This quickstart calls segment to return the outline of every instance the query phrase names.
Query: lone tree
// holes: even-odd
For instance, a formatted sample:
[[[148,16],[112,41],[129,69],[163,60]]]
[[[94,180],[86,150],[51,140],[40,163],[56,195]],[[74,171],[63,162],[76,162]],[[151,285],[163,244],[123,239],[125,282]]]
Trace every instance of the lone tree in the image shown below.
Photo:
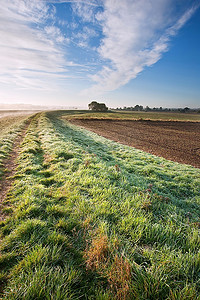
[[[99,103],[95,101],[93,101],[89,104],[88,105],[89,109],[93,111],[97,111],[104,112],[108,110],[108,106],[107,108],[106,105],[103,103]]]

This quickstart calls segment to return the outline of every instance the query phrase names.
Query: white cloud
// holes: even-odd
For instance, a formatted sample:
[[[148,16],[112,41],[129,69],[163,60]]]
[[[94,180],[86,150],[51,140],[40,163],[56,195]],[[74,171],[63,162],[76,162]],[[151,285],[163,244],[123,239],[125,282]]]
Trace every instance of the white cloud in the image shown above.
[[[90,47],[90,42],[91,38],[98,37],[98,34],[94,29],[87,26],[84,26],[82,29],[77,32],[75,32],[72,34],[73,40],[76,44],[78,46],[82,48],[84,48],[88,50]]]
[[[91,1],[91,3],[89,3],[85,1],[72,1],[73,5],[72,5],[74,13],[77,14],[81,19],[82,17],[83,22],[95,22],[95,15],[94,11],[97,5],[94,5],[95,1]],[[93,5],[91,5],[92,3]]]
[[[54,15],[54,10],[50,9],[44,2],[36,0],[7,0],[5,5],[0,5],[0,63],[1,67],[0,74],[0,82],[9,82],[18,86],[30,88],[31,86],[42,88],[48,83],[47,73],[54,73],[54,80],[59,76],[55,73],[65,72],[67,63],[64,57],[64,53],[62,49],[59,45],[67,42],[67,40],[60,31],[60,29],[54,26],[45,26],[47,20],[52,18]],[[34,72],[39,72],[37,77]]]
[[[64,37],[64,36],[61,32],[59,28],[54,26],[46,26],[44,29],[46,34],[48,35],[48,39],[49,38],[55,42],[63,44],[64,43],[69,43],[70,41],[69,39]]]
[[[42,0],[45,1],[49,3],[59,4],[60,3],[81,3],[91,6],[102,6],[103,4],[103,0],[89,0],[91,1],[83,0]]]
[[[93,86],[84,93],[96,94],[117,89],[137,76],[145,67],[150,66],[157,62],[168,49],[170,40],[194,13],[195,8],[186,9],[178,14],[173,11],[175,1],[187,1],[185,0],[90,0],[4,0],[5,4],[0,6],[0,82],[6,86],[36,89],[55,89],[59,86],[64,87],[68,79],[86,77],[90,72],[90,76]],[[73,9],[68,11],[76,14],[76,19],[73,15],[69,17],[70,25],[67,18],[60,17],[56,10],[57,4],[70,3]],[[103,61],[103,66],[101,70],[95,73],[95,70],[101,66]],[[77,46],[85,48],[83,49],[76,49]],[[88,65],[83,66],[83,62]]]
[[[176,35],[178,31],[187,21],[193,14],[197,7],[185,8],[185,12],[175,11],[176,3],[171,0],[135,0],[137,1],[127,0],[120,1],[114,0],[104,0],[104,11],[97,16],[102,25],[104,37],[98,50],[100,55],[104,59],[105,64],[101,71],[90,77],[95,83],[92,87],[87,90],[83,91],[83,94],[101,94],[105,92],[114,90],[124,85],[137,76],[146,67],[155,64],[169,48],[169,44],[171,37]]]

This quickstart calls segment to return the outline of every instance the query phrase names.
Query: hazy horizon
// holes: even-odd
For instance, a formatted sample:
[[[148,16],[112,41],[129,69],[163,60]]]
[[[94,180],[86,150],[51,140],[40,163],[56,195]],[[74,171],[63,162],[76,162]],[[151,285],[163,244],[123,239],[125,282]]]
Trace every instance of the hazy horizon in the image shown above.
[[[4,103],[0,103],[0,109],[1,111],[6,110],[41,110],[50,109],[54,110],[58,109],[75,110],[89,110],[88,105],[86,106],[76,106],[52,105],[38,105],[30,104],[18,103],[8,104]],[[163,111],[165,109],[183,109],[186,107],[184,106],[180,107],[162,107]],[[114,109],[127,107],[133,107],[136,105],[132,106],[129,106],[125,105],[123,106],[113,107],[109,107],[109,109]],[[151,109],[156,108],[160,109],[160,106],[154,107],[148,106],[150,105],[146,105],[142,108],[148,107],[147,106]],[[200,109],[200,105],[199,107],[190,107],[188,108],[194,110],[198,110]]]

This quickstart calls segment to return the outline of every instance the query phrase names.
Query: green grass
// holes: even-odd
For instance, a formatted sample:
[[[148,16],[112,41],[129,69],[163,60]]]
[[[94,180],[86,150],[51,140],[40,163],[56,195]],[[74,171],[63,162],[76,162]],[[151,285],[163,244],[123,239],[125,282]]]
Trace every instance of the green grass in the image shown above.
[[[0,118],[0,178],[3,176],[4,172],[3,164],[4,160],[8,157],[10,152],[11,152],[14,141],[24,127],[28,121],[30,117],[24,116],[14,116],[10,117],[6,117]]]
[[[73,118],[78,118],[85,119],[89,118],[102,119],[118,119],[127,120],[131,119],[136,120],[163,120],[169,121],[167,120],[180,121],[200,121],[200,114],[194,113],[188,113],[166,112],[125,112],[111,111],[106,113],[102,112],[96,112],[81,111],[73,113],[70,115],[66,117],[70,119]]]
[[[32,119],[23,142],[18,160],[18,168],[13,186],[5,202],[5,208],[9,214],[8,218],[0,224],[2,241],[0,260],[2,299],[139,299],[197,299],[200,291],[199,280],[200,265],[199,238],[199,207],[200,170],[190,166],[178,164],[111,141],[70,124],[60,117],[66,112],[39,113]]]

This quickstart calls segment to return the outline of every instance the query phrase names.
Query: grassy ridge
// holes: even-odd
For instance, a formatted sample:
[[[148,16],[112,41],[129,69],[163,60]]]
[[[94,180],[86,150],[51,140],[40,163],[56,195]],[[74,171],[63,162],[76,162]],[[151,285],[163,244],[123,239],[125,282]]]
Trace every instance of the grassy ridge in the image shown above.
[[[200,120],[200,114],[190,113],[186,113],[164,112],[125,112],[111,111],[106,113],[102,112],[97,112],[79,111],[81,112],[70,113],[72,114],[67,117],[70,118],[78,118],[85,119],[89,118],[102,119],[112,119],[133,120],[163,120],[170,121],[168,120],[179,121],[188,121],[199,122]]]
[[[15,176],[15,182],[4,208],[10,215],[7,220],[1,223],[2,239],[0,262],[2,290],[2,299],[198,299],[200,262],[199,243],[199,203],[200,171],[192,167],[171,162],[107,140],[92,133],[69,124],[59,118],[61,113],[54,112],[38,114],[33,118],[21,147],[18,170]]]

